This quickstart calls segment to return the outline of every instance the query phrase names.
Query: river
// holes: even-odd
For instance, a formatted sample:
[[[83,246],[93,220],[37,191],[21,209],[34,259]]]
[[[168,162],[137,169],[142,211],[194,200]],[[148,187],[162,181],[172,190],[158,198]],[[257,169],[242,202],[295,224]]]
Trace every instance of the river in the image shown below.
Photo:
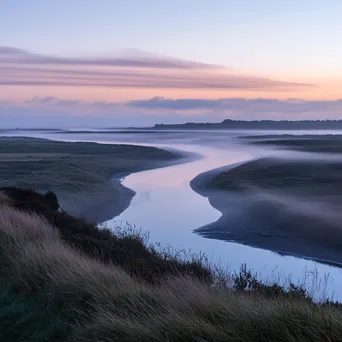
[[[161,248],[170,248],[174,250],[197,254],[204,253],[210,261],[231,272],[239,271],[241,265],[245,264],[262,279],[272,281],[272,280],[288,283],[290,280],[297,284],[304,284],[311,294],[318,299],[328,296],[332,298],[342,300],[342,288],[337,285],[342,283],[342,270],[336,267],[296,257],[282,255],[269,251],[231,242],[207,239],[195,233],[195,229],[217,220],[221,214],[209,204],[208,200],[192,190],[188,183],[200,173],[227,165],[231,165],[265,155],[279,154],[279,151],[251,148],[237,143],[234,138],[242,132],[229,133],[225,132],[158,132],[154,134],[140,133],[125,134],[119,133],[102,133],[97,131],[80,133],[72,132],[67,134],[40,132],[26,133],[16,132],[15,135],[38,136],[57,140],[80,141],[92,141],[106,143],[131,143],[199,153],[203,158],[186,163],[132,174],[123,179],[123,185],[135,191],[136,194],[128,208],[117,217],[104,223],[109,227],[114,227],[118,225],[130,225],[145,232],[149,232],[149,241],[154,244],[159,243]],[[332,133],[324,131],[322,134]],[[301,134],[307,132],[295,132]]]

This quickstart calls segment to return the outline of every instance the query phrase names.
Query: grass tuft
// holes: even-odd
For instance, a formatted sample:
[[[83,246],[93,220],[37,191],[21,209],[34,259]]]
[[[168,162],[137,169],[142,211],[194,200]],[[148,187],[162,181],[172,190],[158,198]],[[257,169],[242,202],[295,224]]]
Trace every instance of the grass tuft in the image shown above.
[[[9,198],[4,192],[0,191],[0,206],[3,205],[10,205],[11,202]]]
[[[112,245],[119,244],[129,254],[146,258],[142,260],[124,259],[130,263],[122,262],[122,256],[115,259],[113,254],[107,259],[88,251],[66,238],[65,231],[59,226],[51,224],[49,215],[35,214],[7,206],[0,206],[0,215],[0,340],[29,341],[154,341],[315,341],[340,341],[342,337],[342,311],[336,303],[314,303],[307,295],[304,289],[291,286],[287,289],[274,285],[262,284],[244,265],[238,274],[232,275],[233,287],[215,285],[213,270],[200,264],[203,270],[195,275],[188,271],[194,268],[193,263],[181,262],[177,257],[161,254],[152,248],[144,246],[144,253],[135,254],[129,249],[142,248],[145,239],[135,233],[131,236],[124,233],[117,236],[106,229],[102,230],[82,221],[63,228],[84,238],[89,233],[89,238],[101,241],[104,248],[112,251]],[[144,265],[146,269],[130,270],[137,265]],[[202,278],[204,269],[210,278]],[[165,271],[157,270],[162,265]]]

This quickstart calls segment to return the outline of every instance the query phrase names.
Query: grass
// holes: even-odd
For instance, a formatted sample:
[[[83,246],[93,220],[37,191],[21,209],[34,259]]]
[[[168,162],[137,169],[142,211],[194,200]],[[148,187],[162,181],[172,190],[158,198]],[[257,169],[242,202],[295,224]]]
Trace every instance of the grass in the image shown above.
[[[110,181],[113,176],[149,169],[160,166],[169,161],[176,160],[178,156],[173,153],[164,150],[151,147],[89,143],[85,142],[62,142],[33,138],[14,138],[0,137],[0,187],[14,186],[26,188],[32,188],[42,192],[53,191],[57,194],[62,207],[74,215],[88,217],[96,206],[103,207],[111,203],[113,207],[119,204],[120,193]]]
[[[147,246],[142,235],[133,230],[114,233],[108,229],[99,228],[95,223],[88,222],[82,219],[76,218],[64,211],[58,210],[59,206],[57,198],[48,193],[44,195],[28,189],[8,188],[2,188],[2,190],[12,201],[14,207],[19,210],[40,215],[58,230],[61,238],[68,245],[78,249],[82,254],[95,258],[107,264],[115,263],[124,269],[130,274],[150,282],[154,282],[166,275],[186,274],[190,276],[194,275],[198,278],[211,280],[211,272],[202,266],[200,258],[194,258],[185,262],[175,255],[169,253],[157,252],[155,248]]]
[[[10,204],[10,200],[9,198],[4,192],[0,191],[0,205]]]
[[[296,151],[306,152],[323,153],[342,153],[342,135],[304,135],[300,136],[290,135],[267,135],[265,136],[247,136],[241,138],[249,140],[249,143],[255,145],[276,147],[278,148]]]
[[[203,277],[203,273],[213,275],[213,270],[199,260],[194,272],[188,272],[194,266],[190,263],[186,268],[182,263],[176,264],[173,256],[156,255],[154,249],[145,246],[146,256],[140,255],[131,260],[131,272],[126,264],[115,258],[105,260],[74,242],[67,239],[61,225],[52,225],[47,211],[56,211],[56,202],[51,195],[35,195],[12,189],[6,195],[12,199],[12,206],[0,205],[0,340],[25,341],[231,341],[340,341],[342,337],[342,312],[338,305],[313,303],[302,288],[292,287],[285,289],[275,284],[262,284],[245,267],[231,279],[234,287],[228,287],[222,282],[214,286],[212,277]],[[76,235],[102,240],[104,248],[111,250],[112,245],[124,243],[123,248],[127,254],[144,241],[139,235],[121,234],[117,236],[107,230],[101,230],[82,221],[74,223],[65,220],[64,225]],[[136,266],[136,258],[148,259],[148,254],[159,258],[176,272],[148,272],[154,279],[145,278],[144,273],[133,271]],[[161,266],[157,263],[152,266],[157,270]],[[136,244],[125,243],[130,239]]]
[[[341,194],[342,190],[342,163],[334,161],[296,160],[269,158],[261,158],[263,159],[254,160],[241,165],[227,172],[223,172],[215,177],[210,184],[211,187],[224,190],[248,190],[255,187],[265,190],[277,190],[294,195],[319,196],[337,196]]]
[[[223,214],[218,221],[206,226],[197,229],[198,233],[205,237],[238,242],[244,244],[277,252],[283,255],[290,255],[299,256],[340,267],[342,263],[341,245],[342,233],[341,227],[342,193],[342,162],[329,160],[264,158],[248,162],[226,172],[220,172],[207,180],[207,187],[202,194],[210,197],[210,203]]]

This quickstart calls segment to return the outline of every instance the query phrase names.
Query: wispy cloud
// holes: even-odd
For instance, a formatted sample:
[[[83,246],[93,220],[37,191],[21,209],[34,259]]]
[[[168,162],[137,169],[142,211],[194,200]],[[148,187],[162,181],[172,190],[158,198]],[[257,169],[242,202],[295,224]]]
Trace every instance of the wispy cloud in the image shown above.
[[[294,118],[295,115],[306,115],[306,113],[315,113],[323,116],[333,113],[342,117],[342,99],[322,101],[318,100],[313,101],[296,99],[281,100],[277,99],[255,98],[256,99],[238,98],[202,99],[172,99],[161,97],[156,97],[144,100],[136,100],[124,102],[96,101],[90,101],[61,99],[53,96],[45,97],[37,96],[20,103],[5,101],[0,102],[0,108],[8,108],[16,106],[22,108],[38,108],[53,110],[64,110],[69,113],[86,111],[90,113],[107,113],[115,115],[115,109],[126,112],[139,110],[144,112],[158,115],[164,112],[171,113],[213,113],[216,115],[224,116],[228,113],[234,116],[261,118],[281,115],[285,118],[290,117]]]
[[[215,65],[177,59],[140,53],[131,53],[126,56],[122,54],[118,57],[77,58],[41,55],[27,52],[19,49],[8,47],[0,47],[0,85],[7,86],[47,86],[102,87],[118,88],[203,89],[251,90],[280,91],[287,89],[294,89],[312,86],[311,84],[288,82],[253,76],[234,73],[227,68]]]
[[[141,109],[154,110],[170,110],[181,111],[191,110],[204,111],[226,111],[228,110],[233,112],[248,113],[248,112],[257,114],[268,113],[303,113],[315,111],[324,113],[325,111],[338,110],[342,112],[342,99],[328,101],[314,100],[310,101],[297,99],[289,99],[285,100],[257,98],[258,99],[236,98],[206,99],[170,99],[162,97],[155,97],[147,100],[135,100],[127,102],[127,106]]]
[[[35,65],[48,65],[71,66],[106,66],[150,68],[184,69],[212,69],[223,68],[217,65],[182,60],[150,54],[135,52],[131,52],[129,56],[113,57],[105,57],[87,58],[85,57],[81,58],[73,57],[51,56],[42,54],[32,53],[24,50],[11,47],[0,47],[0,63]]]

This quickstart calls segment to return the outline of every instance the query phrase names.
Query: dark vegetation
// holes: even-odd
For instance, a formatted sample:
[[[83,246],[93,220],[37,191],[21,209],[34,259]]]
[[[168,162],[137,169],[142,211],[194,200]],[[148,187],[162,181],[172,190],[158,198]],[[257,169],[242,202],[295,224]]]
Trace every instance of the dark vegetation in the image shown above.
[[[243,265],[240,272],[234,275],[218,274],[214,267],[207,264],[204,259],[195,257],[187,262],[165,252],[158,252],[152,247],[147,247],[140,235],[132,234],[117,235],[106,229],[100,229],[95,225],[73,217],[60,210],[57,197],[52,193],[41,194],[30,190],[10,187],[3,189],[0,212],[0,341],[147,341],[151,342],[168,341],[172,342],[187,341],[340,341],[342,337],[342,312],[338,303],[314,303],[303,287],[292,284],[287,287],[274,283],[263,283]]]
[[[152,128],[157,129],[245,129],[262,130],[266,129],[275,130],[304,130],[313,129],[320,130],[324,129],[328,130],[341,129],[342,127],[342,120],[307,120],[293,121],[283,120],[279,121],[265,120],[256,120],[252,121],[236,120],[226,119],[219,123],[198,123],[190,122],[183,124],[157,124]]]
[[[159,280],[167,275],[174,275],[181,274],[195,277],[204,280],[212,281],[212,275],[210,271],[202,266],[200,259],[195,258],[191,261],[184,262],[175,257],[161,252],[157,252],[154,248],[146,246],[142,237],[132,231],[131,234],[125,234],[121,236],[116,235],[108,229],[101,229],[94,223],[88,222],[83,219],[76,218],[64,211],[59,211],[59,204],[56,195],[50,191],[45,194],[41,194],[29,189],[24,189],[9,187],[0,190],[11,199],[12,206],[20,210],[40,215],[59,230],[61,239],[71,246],[75,247],[87,256],[96,258],[102,262],[117,264],[130,274],[149,282],[153,282]]]

